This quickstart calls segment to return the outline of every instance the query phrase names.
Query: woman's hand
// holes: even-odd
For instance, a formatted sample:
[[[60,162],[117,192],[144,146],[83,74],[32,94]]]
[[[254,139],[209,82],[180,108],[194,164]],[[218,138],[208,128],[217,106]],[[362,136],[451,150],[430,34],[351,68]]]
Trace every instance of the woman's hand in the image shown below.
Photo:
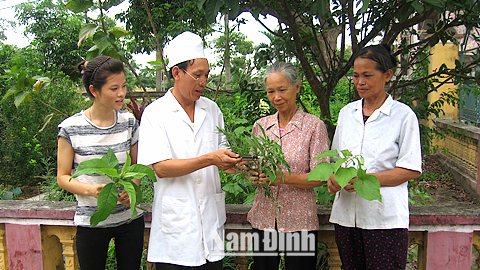
[[[130,207],[130,200],[127,192],[125,190],[119,195],[118,200],[119,202],[128,207]]]
[[[92,184],[90,188],[89,188],[87,192],[88,192],[87,195],[90,196],[97,198],[98,198],[100,192],[105,185],[106,184]]]
[[[328,192],[331,194],[334,194],[341,190],[341,187],[335,179],[335,177],[333,173],[332,175],[327,181]]]

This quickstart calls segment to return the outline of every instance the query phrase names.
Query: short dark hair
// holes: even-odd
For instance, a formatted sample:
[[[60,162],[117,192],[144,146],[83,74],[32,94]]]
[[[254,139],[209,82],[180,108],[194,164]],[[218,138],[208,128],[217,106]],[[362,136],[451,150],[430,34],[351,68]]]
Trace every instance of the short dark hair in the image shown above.
[[[176,66],[183,71],[186,70],[189,65],[193,65],[195,61],[195,59],[190,59],[192,60],[187,60],[183,62],[177,64],[171,67],[168,74],[170,79],[173,79],[172,69]]]
[[[94,97],[90,91],[89,86],[92,85],[96,90],[100,91],[103,86],[107,81],[107,77],[113,74],[125,73],[123,62],[117,59],[111,57],[105,56],[98,56],[87,62],[83,62],[79,65],[78,69],[83,71],[82,81],[85,88],[89,97]]]
[[[358,51],[354,58],[354,62],[358,58],[370,59],[376,62],[378,70],[384,73],[388,71],[389,69],[393,69],[397,64],[397,60],[391,53],[390,47],[386,44],[382,43],[377,45],[371,45],[363,48]]]

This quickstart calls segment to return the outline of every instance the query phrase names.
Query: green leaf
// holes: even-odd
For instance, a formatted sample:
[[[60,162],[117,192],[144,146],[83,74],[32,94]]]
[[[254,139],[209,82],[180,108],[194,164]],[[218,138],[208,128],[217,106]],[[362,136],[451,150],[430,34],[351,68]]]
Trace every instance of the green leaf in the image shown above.
[[[128,153],[127,151],[126,155],[127,157],[125,162],[122,168],[121,173],[123,175],[127,172],[128,172],[129,169],[131,164],[131,158],[129,154]]]
[[[198,10],[199,9],[203,9],[203,6],[206,0],[198,0],[197,3]]]
[[[412,1],[412,5],[415,10],[419,13],[422,13],[424,11],[424,7],[421,2],[417,0],[413,0],[415,1]]]
[[[475,80],[478,86],[479,84],[480,86],[480,72],[475,72]]]
[[[41,89],[49,86],[50,84],[50,79],[47,77],[46,77],[35,76],[31,78],[36,80],[36,81],[33,86],[33,93],[38,95]]]
[[[113,29],[115,30],[111,30],[109,33],[113,34],[116,38],[125,37],[123,36],[128,36],[131,32],[126,30],[120,29]]]
[[[335,174],[335,179],[342,189],[349,183],[349,181],[357,175],[357,171],[354,167],[351,167],[347,168],[339,168]]]
[[[75,178],[81,175],[88,174],[95,174],[93,173],[101,174],[105,174],[99,170],[102,169],[110,169],[107,162],[102,159],[89,159],[91,160],[87,160],[80,163],[75,172],[71,177],[71,178]]]
[[[117,158],[116,157],[116,156],[111,148],[109,148],[106,155],[104,155],[101,159],[107,162],[109,168],[113,168],[117,170],[118,170],[119,166],[119,163]]]
[[[307,180],[312,181],[327,181],[334,171],[333,167],[330,163],[326,162],[321,162],[312,170],[309,173],[306,179]]]
[[[100,51],[98,47],[96,46],[98,45],[96,45],[92,46],[87,52],[87,55],[86,60],[90,61],[91,60],[96,57],[100,55]]]
[[[109,177],[113,180],[115,178],[120,177],[120,176],[117,170],[112,168],[100,168],[99,170],[98,168],[99,174],[103,175],[107,175]]]
[[[335,173],[336,173],[343,163],[344,163],[349,159],[345,158],[338,158],[333,164],[333,169]]]
[[[128,194],[130,201],[130,207],[132,211],[132,216],[129,222],[130,222],[135,218],[137,214],[136,207],[135,207],[137,203],[137,192],[134,186],[136,184],[130,180],[128,181],[119,180],[119,185],[120,183],[123,187],[123,188]]]
[[[376,176],[372,175],[367,175],[365,170],[359,168],[358,173],[358,179],[354,183],[354,188],[358,195],[365,199],[370,201],[375,200],[382,202],[380,191],[380,185],[379,181]]]
[[[133,172],[144,173],[148,178],[154,182],[156,182],[156,176],[155,171],[151,168],[145,165],[141,164],[134,164],[129,168],[128,172]]]
[[[229,13],[229,17],[232,18],[236,18],[238,16],[240,8],[239,2],[235,0],[225,0],[225,2],[230,9]]]
[[[162,59],[158,59],[154,61],[150,61],[146,62],[150,65],[157,66],[162,66],[163,64]]]
[[[353,154],[347,149],[342,150],[340,151],[345,158],[348,158],[353,156]]]
[[[136,195],[137,196],[136,199],[137,203],[141,203],[143,199],[143,197],[142,192],[140,188],[136,183],[132,181],[133,185],[135,189]]]
[[[66,4],[66,8],[70,10],[75,13],[85,12],[89,8],[94,5],[92,0],[71,0]]]
[[[119,5],[119,4],[123,2],[125,0],[106,0],[108,1],[103,1],[102,6],[102,7],[104,10],[108,10],[110,7]]]
[[[51,121],[54,116],[57,114],[53,113],[50,113],[52,114],[48,114],[44,119],[43,125],[39,131],[38,132],[38,133],[43,132],[48,125]]]
[[[321,154],[314,158],[315,159],[319,159],[327,157],[333,157],[338,155],[338,151],[336,150],[325,150],[325,151],[321,153]]]
[[[98,196],[97,201],[98,211],[92,215],[90,219],[90,223],[91,227],[95,226],[100,222],[106,219],[114,210],[117,203],[118,195],[117,186],[113,183],[109,183],[103,187]]]
[[[357,2],[357,6],[358,6],[360,2],[364,3],[363,4],[361,8],[359,9],[358,14],[362,14],[366,12],[368,8],[370,1],[371,0],[365,0],[361,1]]]
[[[16,86],[12,86],[7,92],[4,96],[3,99],[3,100],[9,97],[10,96],[15,94],[23,90],[17,88]],[[478,73],[479,75],[480,73],[480,72]]]
[[[424,2],[436,7],[443,7],[444,5],[443,6],[443,1],[439,0],[423,0]]]
[[[78,47],[86,41],[88,37],[89,37],[93,36],[97,29],[97,25],[95,24],[86,24],[86,25],[82,27],[79,33],[79,37],[77,45]]]
[[[223,4],[223,0],[207,0],[205,6],[205,15],[206,13],[207,22],[212,23],[216,21],[216,17],[220,9],[220,8]]]
[[[241,186],[236,182],[228,182],[223,188],[224,191],[230,193],[234,194],[236,196],[241,193],[243,192],[243,190]]]
[[[106,35],[105,33],[101,32],[96,32],[93,37],[93,40],[95,44],[98,48],[100,53],[104,53],[102,52],[104,51],[115,42],[115,38],[113,34],[111,35]]]
[[[146,174],[141,172],[127,172],[123,174],[122,178],[125,179],[131,180],[134,179],[141,179],[146,176]]]
[[[31,92],[29,91],[23,91],[16,94],[15,93],[14,102],[15,106],[17,107],[22,103],[26,102],[31,99]]]

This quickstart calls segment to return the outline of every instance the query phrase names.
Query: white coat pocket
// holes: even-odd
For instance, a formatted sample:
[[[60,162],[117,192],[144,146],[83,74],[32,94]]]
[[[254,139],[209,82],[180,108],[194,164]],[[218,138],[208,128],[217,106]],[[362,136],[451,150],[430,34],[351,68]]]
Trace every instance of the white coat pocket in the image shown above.
[[[162,200],[162,231],[166,233],[170,233],[183,234],[190,233],[192,229],[191,220],[190,202],[190,198],[180,198],[168,197],[164,196]]]
[[[202,142],[201,146],[204,153],[209,153],[214,151],[218,149],[218,144],[217,140],[218,134],[212,133],[205,133],[203,136]]]
[[[226,221],[225,199],[225,192],[220,192],[222,193],[217,193],[215,194],[216,208],[217,206],[218,227],[221,227]]]

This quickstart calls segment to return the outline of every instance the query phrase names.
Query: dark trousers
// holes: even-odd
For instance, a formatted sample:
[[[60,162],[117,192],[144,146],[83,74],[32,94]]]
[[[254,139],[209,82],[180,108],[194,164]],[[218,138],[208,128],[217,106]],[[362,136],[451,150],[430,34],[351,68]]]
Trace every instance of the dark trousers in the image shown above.
[[[134,220],[130,223],[111,228],[103,228],[77,227],[76,238],[76,246],[79,263],[82,270],[105,270],[109,243],[113,237],[115,240],[115,250],[118,270],[134,270],[140,268],[143,249],[144,228],[145,228],[143,216]]]
[[[304,232],[304,236],[309,235],[308,239],[302,239],[302,232],[284,233],[280,233],[276,231],[264,231],[253,228],[253,233],[259,235],[259,241],[254,241],[253,246],[252,244],[254,255],[253,257],[255,270],[279,270],[280,255],[284,255],[285,267],[286,270],[293,270],[297,269],[314,270],[316,269],[316,264],[318,243],[317,231],[312,231]],[[281,245],[281,241],[277,240],[281,238],[286,239],[294,239],[296,236],[300,241],[296,247],[291,245]],[[313,241],[313,250],[305,250],[301,248],[306,246],[310,247],[310,241]],[[277,246],[272,249],[272,239],[276,239]],[[265,255],[256,255],[260,253]],[[299,246],[301,250],[297,250]],[[287,241],[282,243],[288,243]],[[294,237],[292,236],[298,234]]]
[[[342,263],[343,270],[372,270],[376,269],[387,270],[405,270],[406,266],[408,245],[408,229],[393,229],[371,230],[350,227],[346,227],[335,224],[335,238]]]
[[[206,264],[196,267],[191,267],[178,265],[165,263],[157,263],[155,264],[156,270],[187,270],[191,269],[200,270],[222,270],[222,260],[214,262],[207,262]]]

